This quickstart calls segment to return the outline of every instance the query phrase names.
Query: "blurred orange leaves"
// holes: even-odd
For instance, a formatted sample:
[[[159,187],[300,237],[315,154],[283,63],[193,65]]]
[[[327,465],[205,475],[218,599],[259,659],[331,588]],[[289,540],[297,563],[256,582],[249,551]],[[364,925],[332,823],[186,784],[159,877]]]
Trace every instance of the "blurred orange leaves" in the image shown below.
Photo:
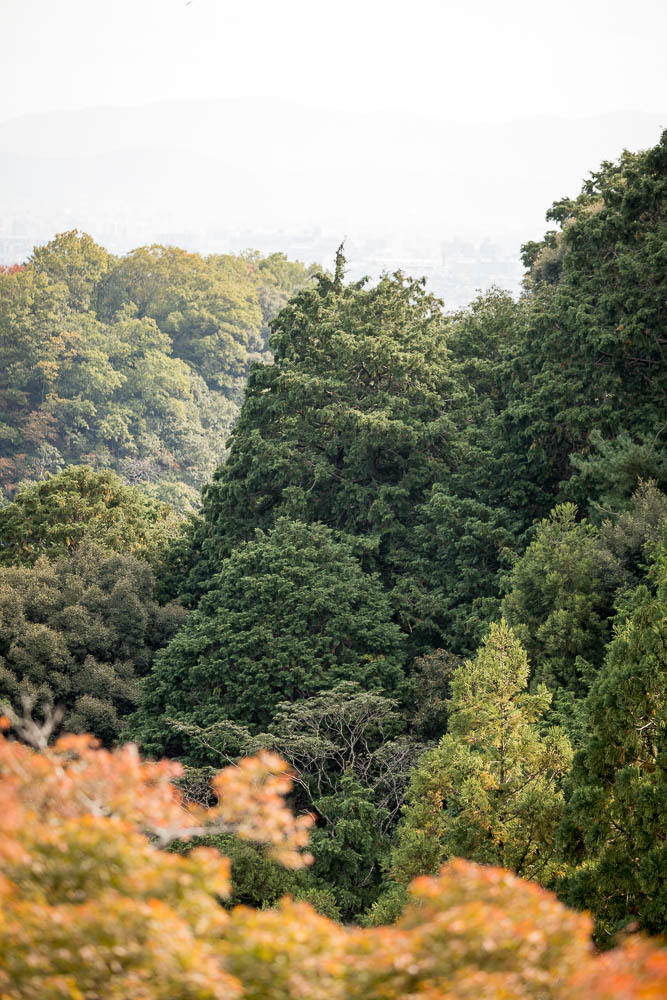
[[[225,829],[261,842],[287,865],[302,865],[311,817],[294,818],[284,803],[291,783],[285,763],[267,752],[224,770],[213,781],[219,802],[209,810],[185,804],[172,780],[181,773],[178,764],[143,762],[133,746],[104,752],[89,737],[67,736],[41,754],[0,736],[0,1000],[216,1000],[246,997],[255,1000],[495,1000],[657,1000],[667,995],[667,953],[655,943],[635,936],[612,952],[599,957],[590,945],[590,918],[567,909],[550,893],[503,870],[452,860],[437,878],[418,878],[411,886],[412,902],[396,926],[367,929],[345,927],[317,914],[308,904],[284,900],[274,911],[237,907],[228,914],[218,902],[229,890],[229,862],[212,849],[195,848],[186,857],[160,849],[169,839]]]

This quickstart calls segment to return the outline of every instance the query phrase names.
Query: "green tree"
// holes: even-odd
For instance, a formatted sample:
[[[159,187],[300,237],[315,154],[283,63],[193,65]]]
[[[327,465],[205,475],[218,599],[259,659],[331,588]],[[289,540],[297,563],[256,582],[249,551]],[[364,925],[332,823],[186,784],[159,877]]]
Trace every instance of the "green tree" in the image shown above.
[[[225,455],[225,443],[237,413],[248,368],[252,360],[268,360],[264,327],[268,318],[287,298],[290,288],[309,280],[309,271],[296,262],[251,255],[206,258],[172,248],[145,247],[119,259],[113,257],[86,235],[75,231],[61,234],[45,246],[36,248],[27,267],[0,272],[0,400],[4,412],[0,428],[0,482],[10,494],[21,481],[38,479],[71,463],[110,467],[132,484],[138,484],[186,512],[197,508],[200,488]],[[264,289],[275,289],[274,300],[260,302]]]
[[[526,692],[529,670],[526,654],[505,621],[492,625],[475,659],[458,668],[454,674],[449,709],[449,730],[435,749],[425,754],[413,775],[391,858],[390,873],[397,882],[405,884],[414,875],[435,872],[444,859],[453,855],[488,864],[501,865],[527,878],[547,878],[554,869],[554,838],[563,803],[559,783],[571,763],[571,746],[561,730],[554,728],[542,735],[536,724],[547,709],[552,698],[542,684],[533,695]]]
[[[76,310],[85,311],[96,308],[97,287],[112,265],[113,257],[86,233],[73,230],[59,234],[45,246],[35,247],[29,261],[35,273],[47,275],[50,283],[61,283],[66,286],[70,306]]]
[[[412,729],[422,740],[437,740],[447,730],[448,708],[451,691],[451,683],[455,670],[462,665],[462,659],[443,649],[438,649],[416,659],[413,665],[410,678],[411,702],[414,706],[413,714],[410,721]]]
[[[170,726],[170,720],[205,727],[225,718],[256,729],[267,726],[279,702],[300,700],[342,680],[353,679],[368,688],[394,690],[402,678],[403,637],[391,618],[390,606],[377,579],[364,574],[348,543],[337,540],[336,535],[323,525],[309,525],[281,518],[267,534],[258,530],[254,540],[239,547],[221,565],[213,587],[178,636],[160,654],[145,684],[142,705],[131,728],[149,753],[194,754],[193,763],[201,763],[201,745],[191,747],[183,731]]]
[[[230,255],[212,255],[205,258],[178,248],[154,245],[136,249],[116,263],[100,285],[100,315],[109,322],[126,303],[132,303],[139,318],[151,318],[171,340],[174,354],[194,368],[204,379],[209,389],[220,392],[235,403],[240,402],[249,365],[254,360],[271,360],[267,350],[268,321],[286,304],[290,294],[307,283],[314,269],[307,269],[299,262],[291,262],[282,254],[263,255],[251,251],[237,257]]]
[[[381,864],[389,849],[389,839],[386,832],[387,811],[375,803],[370,789],[362,784],[353,773],[345,773],[334,793],[317,800],[316,809],[323,821],[314,830],[310,838],[314,860],[312,871],[314,876],[331,886],[342,918],[348,921],[368,908],[377,898],[381,879]]]
[[[655,554],[660,545],[667,520],[667,495],[660,491],[654,481],[641,481],[629,504],[616,511],[608,511],[600,530],[602,543],[618,561],[622,568],[624,576],[623,586],[631,587],[643,582],[649,567],[655,560]]]
[[[0,568],[0,701],[6,701],[20,714],[23,698],[41,712],[58,705],[64,712],[64,727],[71,732],[92,732],[108,745],[117,739],[124,717],[136,707],[139,695],[139,678],[149,670],[156,650],[165,644],[185,620],[186,612],[180,605],[159,606],[153,598],[153,575],[149,566],[132,555],[108,552],[85,540],[71,556],[62,556],[51,563],[42,555],[33,566]]]
[[[272,858],[262,845],[250,842],[232,834],[199,837],[175,844],[174,849],[183,854],[189,854],[192,849],[202,846],[215,849],[224,854],[231,861],[231,889],[229,894],[221,903],[231,911],[236,905],[261,909],[277,906],[284,897],[288,895],[297,901],[306,901],[320,914],[336,921],[341,920],[341,913],[336,901],[334,890],[322,880],[315,878],[312,869],[288,869]]]
[[[51,415],[42,408],[58,377],[63,360],[72,354],[72,337],[65,329],[65,320],[68,315],[67,290],[63,283],[51,284],[45,274],[38,274],[30,267],[16,272],[0,275],[0,399],[2,404],[0,472],[3,486],[9,486],[33,471],[38,475],[62,464],[62,459],[53,442],[56,432]]]
[[[342,681],[330,689],[296,702],[281,702],[266,732],[252,735],[247,728],[224,719],[205,727],[175,721],[170,724],[189,741],[189,757],[225,764],[264,748],[278,752],[290,766],[294,784],[290,803],[297,812],[307,811],[318,818],[311,845],[315,861],[309,875],[288,876],[257,851],[235,842],[224,848],[233,860],[234,901],[256,906],[270,905],[286,892],[312,902],[316,909],[329,915],[332,903],[339,918],[352,919],[374,902],[382,885],[383,862],[411,772],[426,746],[401,734],[405,726],[396,701],[374,690],[364,690],[353,681]],[[208,805],[210,768],[188,768],[185,788],[194,800]]]
[[[0,564],[11,565],[16,563],[31,564],[41,555],[52,557],[75,552],[85,539],[90,539],[103,548],[157,561],[168,539],[178,531],[179,520],[170,507],[145,495],[141,490],[126,486],[111,470],[95,471],[86,466],[71,466],[39,483],[25,486],[16,493],[12,502],[0,509]]]
[[[512,364],[512,390],[505,416],[513,454],[530,456],[533,480],[554,497],[563,483],[559,499],[575,500],[582,508],[623,486],[625,502],[637,486],[637,479],[664,475],[664,462],[658,457],[667,393],[667,376],[664,361],[667,220],[665,214],[667,182],[667,131],[655,147],[638,155],[625,152],[616,163],[606,162],[588,178],[579,197],[554,203],[546,218],[560,225],[563,232],[549,231],[543,244],[524,248],[530,289],[516,339]],[[610,458],[617,468],[610,475]]]
[[[576,755],[569,785],[569,797],[561,823],[560,840],[572,867],[562,886],[562,896],[577,907],[591,909],[596,917],[598,938],[602,944],[610,945],[617,930],[629,922],[637,922],[652,934],[667,931],[667,599],[667,546],[664,542],[647,582],[639,587],[634,596],[634,612],[617,629],[604,664],[592,688],[587,702],[589,737],[585,747]]]
[[[551,690],[565,689],[577,698],[586,693],[593,673],[601,665],[605,645],[610,635],[614,592],[622,581],[621,566],[601,542],[598,529],[587,521],[577,521],[577,508],[569,503],[558,507],[538,525],[534,539],[522,557],[515,565],[507,582],[507,593],[503,602],[503,613],[522,641],[533,665],[533,676],[548,685]]]
[[[281,515],[309,522],[321,522],[356,539],[365,570],[377,571],[390,593],[400,621],[409,632],[425,617],[419,603],[423,590],[412,586],[407,574],[419,508],[434,481],[444,477],[451,466],[454,428],[448,413],[452,384],[448,371],[441,303],[425,292],[422,282],[412,282],[400,274],[382,278],[374,288],[343,284],[344,259],[340,253],[334,278],[321,276],[315,286],[298,293],[274,321],[271,345],[276,359],[272,365],[255,365],[250,374],[243,407],[233,435],[229,457],[203,495],[203,518],[194,530],[190,556],[191,574],[179,589],[191,601],[197,600],[225,557],[259,527],[266,529]]]
[[[100,315],[108,321],[112,320],[127,303],[132,303],[138,319],[150,318],[170,338],[175,355],[195,369],[205,380],[209,388],[222,392],[230,399],[239,402],[247,367],[248,350],[260,348],[262,316],[253,282],[247,268],[242,266],[231,273],[229,267],[219,266],[215,258],[206,259],[178,248],[155,245],[136,249],[120,260],[110,272],[100,288]]]

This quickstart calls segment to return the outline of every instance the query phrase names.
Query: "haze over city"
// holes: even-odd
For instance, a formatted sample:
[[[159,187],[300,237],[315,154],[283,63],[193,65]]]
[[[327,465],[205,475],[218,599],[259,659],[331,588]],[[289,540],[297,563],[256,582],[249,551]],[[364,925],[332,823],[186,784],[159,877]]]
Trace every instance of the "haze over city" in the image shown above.
[[[116,3],[24,0],[3,0],[0,12],[5,48],[0,116],[0,263],[25,259],[32,246],[65,229],[80,227],[116,253],[156,241],[203,252],[236,251],[251,247],[330,265],[335,246],[345,238],[351,275],[397,269],[425,275],[451,308],[470,300],[476,288],[497,284],[516,292],[520,286],[519,246],[545,232],[544,214],[555,196],[576,195],[592,164],[654,144],[667,120],[661,53],[665,41],[663,5],[647,0],[635,4],[630,25],[622,3],[562,3],[555,24],[552,10],[524,2],[448,4],[419,0],[408,8],[398,3],[308,4],[298,0],[237,6],[218,0],[120,0]]]

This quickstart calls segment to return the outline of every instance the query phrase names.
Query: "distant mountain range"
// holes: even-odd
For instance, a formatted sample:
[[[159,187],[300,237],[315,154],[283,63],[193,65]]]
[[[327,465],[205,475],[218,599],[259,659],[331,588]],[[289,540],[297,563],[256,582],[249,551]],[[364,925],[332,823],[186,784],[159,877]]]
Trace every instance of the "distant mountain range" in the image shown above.
[[[624,148],[635,150],[654,145],[667,121],[667,114],[627,111],[578,120],[550,117],[514,118],[502,124],[444,121],[419,113],[345,114],[277,101],[249,100],[166,103],[137,107],[105,107],[27,116],[0,123],[0,259],[21,259],[33,245],[66,228],[81,227],[118,252],[148,241],[174,242],[204,251],[254,246],[265,251],[283,249],[304,259],[330,262],[334,247],[343,236],[354,249],[353,271],[371,272],[403,266],[432,275],[435,286],[453,302],[465,301],[474,288],[495,281],[518,288],[520,243],[544,233],[544,212],[556,198],[577,194],[591,166],[618,156]],[[447,251],[450,272],[441,274],[440,246],[455,237],[496,242],[516,272],[506,278],[476,267],[475,262],[453,263]]]
[[[4,213],[26,209],[37,215],[101,214],[131,219],[133,215],[192,225],[324,226],[335,225],[390,231],[394,226],[420,232],[534,230],[552,199],[576,192],[590,165],[617,156],[623,148],[637,149],[656,143],[667,115],[626,112],[573,121],[549,117],[513,120],[505,124],[443,122],[418,114],[343,115],[274,101],[231,101],[167,103],[133,108],[105,107],[22,117],[0,124],[0,207]]]

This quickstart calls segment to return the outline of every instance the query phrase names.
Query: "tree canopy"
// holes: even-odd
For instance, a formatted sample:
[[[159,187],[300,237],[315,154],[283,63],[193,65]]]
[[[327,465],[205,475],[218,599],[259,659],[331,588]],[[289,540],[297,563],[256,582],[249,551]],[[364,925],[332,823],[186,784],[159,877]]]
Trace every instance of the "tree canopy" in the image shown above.
[[[68,732],[90,731],[109,746],[117,739],[125,717],[135,708],[139,697],[139,678],[149,670],[156,650],[163,646],[185,621],[186,611],[177,603],[161,607],[153,598],[153,573],[148,565],[131,555],[108,552],[87,541],[71,557],[63,556],[51,562],[42,555],[32,567],[0,567],[0,703],[7,701],[18,712],[25,698],[41,713],[57,706],[63,710],[63,724]]]
[[[564,898],[577,905],[591,909],[597,918],[599,938],[607,944],[620,927],[637,920],[650,931],[662,932],[667,924],[667,772],[666,745],[667,723],[667,537],[656,559],[649,580],[632,595],[633,610],[618,627],[587,701],[588,740],[577,756],[569,783],[569,798],[561,826],[561,838],[574,867],[565,879]]]
[[[0,884],[0,988],[10,1000],[54,1000],[64,997],[158,1000],[228,1000],[242,997],[283,1000],[299,995],[334,1000],[398,1000],[407,996],[565,1000],[657,1000],[667,988],[667,954],[654,944],[637,938],[604,957],[595,954],[589,942],[590,918],[566,909],[551,894],[504,871],[455,861],[435,878],[419,879],[410,888],[412,902],[397,928],[351,929],[317,914],[307,903],[284,900],[277,908],[261,910],[240,906],[228,914],[217,902],[230,892],[229,862],[216,851],[196,848],[185,855],[161,850],[175,836],[227,832],[266,844],[279,861],[297,868],[307,862],[308,817],[293,818],[283,803],[290,786],[283,762],[267,753],[220,772],[213,783],[218,802],[206,810],[183,803],[173,783],[179,765],[143,763],[131,747],[105,753],[91,746],[89,737],[69,737],[40,754],[0,737],[0,799],[3,811],[0,846],[3,875]]]
[[[373,288],[342,283],[344,260],[340,253],[335,278],[320,277],[315,287],[299,292],[274,321],[271,342],[275,362],[252,368],[242,411],[234,431],[229,457],[204,492],[203,518],[193,536],[190,580],[182,590],[195,600],[206,588],[220,561],[257,529],[270,527],[280,515],[325,525],[358,539],[365,567],[378,573],[390,589],[401,620],[416,623],[411,593],[402,594],[399,584],[410,550],[409,536],[420,504],[433,481],[444,475],[450,462],[453,428],[445,399],[452,385],[447,366],[443,318],[438,301],[426,293],[421,282],[408,281],[401,274],[384,278]]]
[[[4,415],[0,430],[0,484],[10,494],[23,479],[36,480],[71,463],[110,467],[130,483],[139,483],[184,511],[198,505],[198,490],[225,454],[225,442],[234,421],[250,362],[266,355],[266,322],[296,288],[307,282],[311,271],[279,254],[208,257],[158,246],[139,249],[122,258],[115,258],[86,235],[73,231],[61,234],[45,246],[35,248],[27,267],[0,274],[0,398]]]
[[[603,164],[576,197],[553,204],[544,240],[524,245],[525,293],[518,299],[492,288],[455,314],[403,272],[347,283],[342,246],[332,274],[317,273],[278,254],[203,255],[152,245],[117,258],[77,231],[59,235],[18,268],[0,268],[0,483],[0,694],[15,738],[39,747],[42,756],[0,747],[11,781],[0,792],[14,840],[0,839],[0,896],[9,884],[11,927],[0,905],[0,996],[150,996],[151,975],[164,996],[347,997],[504,997],[651,996],[660,960],[640,938],[606,959],[589,958],[589,922],[507,872],[555,888],[565,903],[593,911],[597,944],[609,947],[618,932],[665,932],[665,519],[667,515],[664,332],[666,134],[655,149]],[[54,948],[56,980],[38,969],[29,990],[20,956],[5,989],[2,940],[35,945],[39,921],[57,923],[81,901],[96,928],[104,905],[129,975],[108,987],[98,930],[86,939],[82,911],[72,910],[73,942],[94,949],[88,979],[50,925],[43,954]],[[152,787],[170,818],[165,774],[178,783],[176,811],[198,822],[169,830],[126,802],[116,814],[116,768],[128,790]],[[134,737],[148,754],[179,757],[187,770],[141,765],[134,750],[95,755],[85,739],[47,745],[61,731],[91,730],[108,748]],[[74,815],[58,802],[50,819],[27,786],[76,789],[81,770],[102,783]],[[231,862],[233,887],[213,875],[205,888],[194,846],[224,850]],[[287,857],[301,865],[305,827],[311,828],[312,864],[286,871],[274,854],[282,830],[296,834]],[[273,792],[258,802],[266,836],[253,843],[241,813],[267,785]],[[155,973],[165,926],[184,944]],[[107,841],[102,819],[120,820],[129,845],[124,855],[117,829]],[[138,945],[113,929],[125,912]],[[167,873],[157,847],[169,844],[175,859]],[[186,944],[202,967],[197,981]],[[233,767],[209,784],[221,762]]]
[[[149,497],[142,490],[126,486],[119,477],[109,470],[94,471],[88,466],[72,466],[38,483],[27,485],[18,490],[11,502],[0,509],[0,563],[7,565],[32,563],[41,555],[52,557],[75,552],[86,538],[106,549],[126,553],[157,562],[171,537],[176,536],[181,521],[169,505]]]
[[[531,695],[526,690],[529,673],[527,656],[505,621],[492,625],[475,659],[457,668],[453,675],[447,732],[434,749],[424,755],[413,774],[390,865],[393,878],[404,882],[419,873],[434,873],[445,858],[455,855],[488,864],[499,864],[526,877],[546,878],[554,859],[554,839],[563,801],[557,782],[568,772],[572,750],[563,732],[554,728],[541,735],[536,724],[548,708],[551,697],[543,684]]]
[[[391,608],[378,580],[364,573],[349,544],[324,525],[306,524],[283,517],[268,531],[257,530],[254,539],[238,547],[221,565],[215,584],[174,640],[160,653],[143,687],[142,705],[130,729],[149,752],[188,753],[186,738],[169,725],[169,720],[205,726],[225,718],[259,728],[267,726],[279,701],[297,701],[350,678],[369,688],[393,691],[401,681],[405,642],[398,628],[391,620]]]

